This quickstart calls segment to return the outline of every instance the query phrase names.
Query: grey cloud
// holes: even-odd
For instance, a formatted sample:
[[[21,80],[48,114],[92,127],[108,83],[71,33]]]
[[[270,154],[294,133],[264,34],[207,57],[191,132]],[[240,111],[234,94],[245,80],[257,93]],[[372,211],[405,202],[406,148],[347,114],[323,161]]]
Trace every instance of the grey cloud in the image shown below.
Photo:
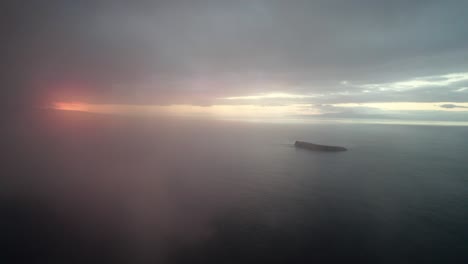
[[[451,112],[435,111],[415,111],[388,111],[384,113],[374,113],[362,112],[348,111],[337,113],[323,114],[319,117],[326,118],[333,118],[356,119],[377,119],[400,120],[429,121],[443,121],[464,122],[468,122],[468,116],[464,113]]]
[[[329,93],[320,98],[321,102],[326,103],[355,103],[378,102],[445,102],[468,102],[468,95],[464,89],[468,84],[468,80],[462,80],[445,85],[434,85],[430,83],[415,88],[399,90],[395,90],[392,84],[378,84],[377,86],[384,88],[388,88],[386,90],[370,89],[363,85],[349,86],[345,87],[345,91],[350,91],[347,93]],[[423,80],[441,81],[446,79],[439,76],[434,76],[425,78]],[[399,82],[408,80],[395,80]]]
[[[314,106],[322,112],[321,117],[332,118],[374,118],[379,119],[379,118],[383,119],[392,118],[392,115],[385,111],[383,111],[377,108],[360,106],[356,107],[339,107],[331,105],[321,104],[323,105],[316,105]]]
[[[16,3],[11,5],[4,24],[10,25],[7,64],[11,90],[3,97],[22,99],[33,94],[46,101],[53,94],[82,98],[96,102],[127,103],[183,103],[208,104],[220,97],[270,92],[268,84],[274,83],[282,85],[285,92],[326,94],[339,93],[344,91],[357,92],[358,88],[339,85],[342,80],[348,80],[352,83],[366,83],[387,82],[421,76],[463,71],[468,69],[468,37],[465,26],[468,22],[464,11],[468,8],[467,1],[372,1],[368,0],[350,1],[326,0],[265,1],[259,0],[177,1],[116,1],[111,5],[103,1],[85,3],[78,1],[46,1],[25,6]],[[388,93],[353,96],[330,96],[322,101],[397,100],[421,96],[422,100],[429,100],[430,95],[409,92],[405,94]]]
[[[304,118],[308,117],[313,118],[321,117],[319,118],[345,119],[370,119],[393,120],[430,121],[452,121],[456,122],[460,121],[464,122],[468,122],[468,117],[467,113],[442,111],[424,111],[418,110],[396,111],[386,111],[376,108],[359,106],[357,107],[338,107],[330,105],[314,105],[313,107],[322,111],[322,114],[316,116],[312,115],[308,116],[303,115],[300,117]]]
[[[344,107],[336,106],[325,104],[317,104],[313,106],[313,107],[319,110],[322,113],[317,117],[323,118],[342,119],[340,118],[349,119],[414,119],[419,119],[414,116],[415,111],[404,111],[406,112],[398,111],[384,111],[380,109],[371,107],[360,106],[354,107]]]
[[[347,95],[334,95],[328,96],[322,99],[325,103],[355,103],[378,102],[442,102],[446,101],[453,102],[468,102],[468,95],[461,95],[446,88],[437,87],[437,88],[420,89],[412,91],[406,91],[402,92],[394,91],[382,91],[366,93],[358,93]]]
[[[442,108],[452,109],[455,108],[468,108],[468,107],[459,105],[451,104],[444,104],[439,106]]]

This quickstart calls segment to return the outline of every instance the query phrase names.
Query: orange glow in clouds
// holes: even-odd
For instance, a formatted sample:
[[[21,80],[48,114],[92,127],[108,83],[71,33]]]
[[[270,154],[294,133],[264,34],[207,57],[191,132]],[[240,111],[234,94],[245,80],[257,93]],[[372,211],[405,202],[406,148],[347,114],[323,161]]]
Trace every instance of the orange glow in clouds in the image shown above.
[[[89,111],[89,108],[87,104],[71,102],[57,102],[53,104],[53,108],[58,110],[73,111]]]

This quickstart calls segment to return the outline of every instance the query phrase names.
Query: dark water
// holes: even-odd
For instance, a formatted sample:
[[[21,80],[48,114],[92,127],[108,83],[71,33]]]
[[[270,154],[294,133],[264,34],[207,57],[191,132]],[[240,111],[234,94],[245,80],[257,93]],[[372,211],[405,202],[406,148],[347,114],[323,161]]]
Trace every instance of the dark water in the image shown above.
[[[3,156],[1,198],[3,263],[289,263],[468,263],[468,127],[329,124],[258,124],[234,122],[170,119],[151,117],[121,117],[65,112],[43,112],[25,118],[12,119],[2,124]],[[292,145],[295,140],[345,146],[350,151],[341,153],[319,153],[296,149]]]

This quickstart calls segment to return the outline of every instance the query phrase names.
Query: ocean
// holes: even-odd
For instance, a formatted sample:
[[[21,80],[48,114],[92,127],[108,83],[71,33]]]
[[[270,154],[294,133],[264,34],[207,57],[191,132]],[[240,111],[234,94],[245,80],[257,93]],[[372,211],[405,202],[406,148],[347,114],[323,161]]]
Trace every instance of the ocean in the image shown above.
[[[143,116],[118,116],[44,110],[24,118],[11,119],[2,124],[3,153],[1,202],[2,222],[2,246],[5,258],[13,263],[299,263],[468,263],[468,126],[405,125],[326,122],[302,123],[266,123]],[[347,147],[347,152],[331,153],[315,152],[293,148],[296,140]]]

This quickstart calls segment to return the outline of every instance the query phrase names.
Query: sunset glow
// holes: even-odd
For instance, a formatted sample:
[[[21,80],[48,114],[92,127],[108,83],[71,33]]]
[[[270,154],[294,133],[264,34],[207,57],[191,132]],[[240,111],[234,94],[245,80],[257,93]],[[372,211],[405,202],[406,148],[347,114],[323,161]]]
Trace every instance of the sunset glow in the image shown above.
[[[89,105],[83,103],[69,102],[57,102],[53,103],[53,109],[68,111],[78,111],[85,112],[90,110]]]
[[[173,116],[211,116],[217,118],[267,118],[282,117],[290,115],[297,115],[318,114],[320,113],[306,104],[298,104],[274,106],[248,105],[215,105],[207,106],[185,105],[135,105],[113,104],[95,104],[73,103],[59,102],[54,104],[53,109],[67,111],[73,111],[90,112],[95,113],[132,115],[149,114],[159,114]]]
[[[226,104],[216,104],[207,106],[203,106],[184,104],[160,105],[107,104],[94,104],[70,102],[57,102],[53,104],[53,109],[64,111],[74,111],[106,114],[129,115],[154,115],[188,117],[206,117],[223,120],[223,119],[256,120],[264,119],[267,120],[282,120],[289,118],[296,118],[320,117],[331,112],[332,114],[345,112],[349,109],[371,109],[374,111],[386,111],[390,113],[401,111],[413,111],[413,113],[420,111],[453,112],[468,112],[468,103],[441,102],[433,103],[408,102],[394,103],[368,103],[358,104],[354,103],[342,104],[332,104],[323,106],[311,104],[285,104],[281,105],[237,104],[232,105]]]

